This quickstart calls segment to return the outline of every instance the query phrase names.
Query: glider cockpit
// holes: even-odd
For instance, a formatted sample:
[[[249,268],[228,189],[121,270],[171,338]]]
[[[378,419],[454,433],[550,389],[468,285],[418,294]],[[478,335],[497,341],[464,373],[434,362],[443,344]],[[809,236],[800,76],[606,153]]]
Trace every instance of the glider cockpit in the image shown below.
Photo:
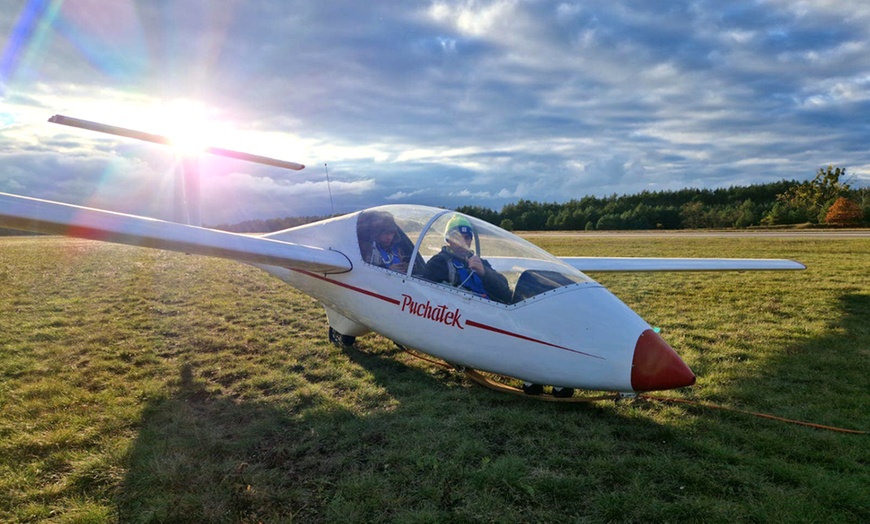
[[[419,206],[399,205],[387,205],[360,212],[357,217],[357,230],[361,259],[364,263],[390,270],[408,278],[425,280],[424,269],[427,262],[442,250],[445,243],[445,233],[451,220],[458,215],[468,220],[473,230],[473,253],[488,261],[492,268],[506,278],[510,291],[509,298],[500,302],[513,305],[562,287],[591,281],[587,276],[540,248],[504,230],[478,219],[446,210]],[[392,253],[380,245],[377,238],[385,232],[394,232]],[[459,293],[475,294],[471,290],[440,284]],[[397,254],[403,261],[391,266],[390,259]]]

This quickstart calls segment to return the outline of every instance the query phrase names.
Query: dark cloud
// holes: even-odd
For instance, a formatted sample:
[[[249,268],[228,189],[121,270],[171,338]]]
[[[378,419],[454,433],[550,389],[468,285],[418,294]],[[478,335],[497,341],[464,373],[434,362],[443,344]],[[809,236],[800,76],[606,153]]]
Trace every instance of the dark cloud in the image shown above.
[[[234,127],[261,138],[250,145],[255,152],[307,163],[302,173],[282,173],[258,166],[204,160],[205,219],[216,222],[284,215],[329,213],[331,196],[338,212],[391,201],[450,206],[473,204],[497,207],[520,198],[561,201],[582,196],[699,186],[706,187],[812,177],[820,165],[843,164],[862,181],[870,182],[869,129],[864,120],[870,106],[870,11],[861,1],[679,2],[518,2],[513,0],[405,2],[234,0],[217,4],[203,0],[104,3],[93,0],[67,0],[53,16],[46,7],[24,22],[27,8],[48,3],[0,0],[0,36],[4,45],[0,85],[3,107],[0,111],[0,189],[79,203],[131,206],[142,213],[162,213],[171,194],[174,157],[163,149],[46,125],[45,118],[61,111],[97,112],[94,108],[138,106],[183,98],[201,101]],[[327,187],[323,163],[329,163],[331,184]]]

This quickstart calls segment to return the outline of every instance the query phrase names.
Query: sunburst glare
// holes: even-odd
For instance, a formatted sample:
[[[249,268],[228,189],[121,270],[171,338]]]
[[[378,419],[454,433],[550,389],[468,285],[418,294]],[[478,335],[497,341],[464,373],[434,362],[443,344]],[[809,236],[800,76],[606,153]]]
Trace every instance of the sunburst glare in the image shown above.
[[[196,101],[188,100],[174,100],[165,105],[161,121],[157,123],[178,151],[184,154],[195,154],[212,145],[221,139],[221,132],[226,133],[226,129],[221,130],[221,124],[211,118],[210,111],[206,105]]]

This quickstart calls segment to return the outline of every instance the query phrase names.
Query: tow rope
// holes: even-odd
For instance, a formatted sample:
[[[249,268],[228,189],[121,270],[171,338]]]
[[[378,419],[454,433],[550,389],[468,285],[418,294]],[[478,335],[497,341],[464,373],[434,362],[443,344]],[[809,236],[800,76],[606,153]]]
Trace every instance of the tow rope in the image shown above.
[[[685,404],[700,407],[720,410],[750,415],[762,418],[798,425],[819,429],[852,434],[868,434],[867,431],[856,430],[823,425],[819,424],[790,419],[773,415],[706,403],[677,398],[653,396],[645,394],[638,394],[638,398],[655,401]]]
[[[529,395],[525,393],[520,389],[507,385],[489,378],[477,371],[472,369],[465,369],[464,374],[473,381],[488,388],[501,392],[533,398],[537,400],[553,402],[571,403],[592,402],[608,400],[618,400],[621,396],[617,393],[613,393],[597,396],[575,396],[562,398],[549,395]]]
[[[628,396],[617,393],[612,393],[596,396],[575,396],[564,398],[547,395],[530,395],[517,388],[492,379],[474,369],[459,367],[421,355],[401,345],[396,344],[401,350],[414,357],[446,369],[459,371],[475,383],[496,391],[520,396],[541,401],[565,403],[583,403],[634,398],[650,401],[674,403],[751,415],[762,418],[818,429],[851,434],[868,434],[867,431],[856,430],[812,423],[761,413],[702,402],[670,397],[662,397],[641,393],[634,396]]]

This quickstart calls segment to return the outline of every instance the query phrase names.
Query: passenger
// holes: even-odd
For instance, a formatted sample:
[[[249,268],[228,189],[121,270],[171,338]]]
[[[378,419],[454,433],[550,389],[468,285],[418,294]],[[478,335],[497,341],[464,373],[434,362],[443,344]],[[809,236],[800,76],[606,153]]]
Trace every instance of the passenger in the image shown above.
[[[470,247],[474,237],[474,230],[467,218],[455,214],[445,227],[445,240],[447,244],[442,250],[428,261],[422,277],[433,282],[447,283],[455,287],[462,287],[486,298],[508,304],[512,294],[506,278],[491,267],[489,262],[478,257]]]
[[[407,272],[410,253],[406,253],[402,245],[397,224],[391,214],[384,212],[379,212],[372,217],[368,227],[370,245],[362,253],[369,252],[365,261],[377,266],[400,272]]]

